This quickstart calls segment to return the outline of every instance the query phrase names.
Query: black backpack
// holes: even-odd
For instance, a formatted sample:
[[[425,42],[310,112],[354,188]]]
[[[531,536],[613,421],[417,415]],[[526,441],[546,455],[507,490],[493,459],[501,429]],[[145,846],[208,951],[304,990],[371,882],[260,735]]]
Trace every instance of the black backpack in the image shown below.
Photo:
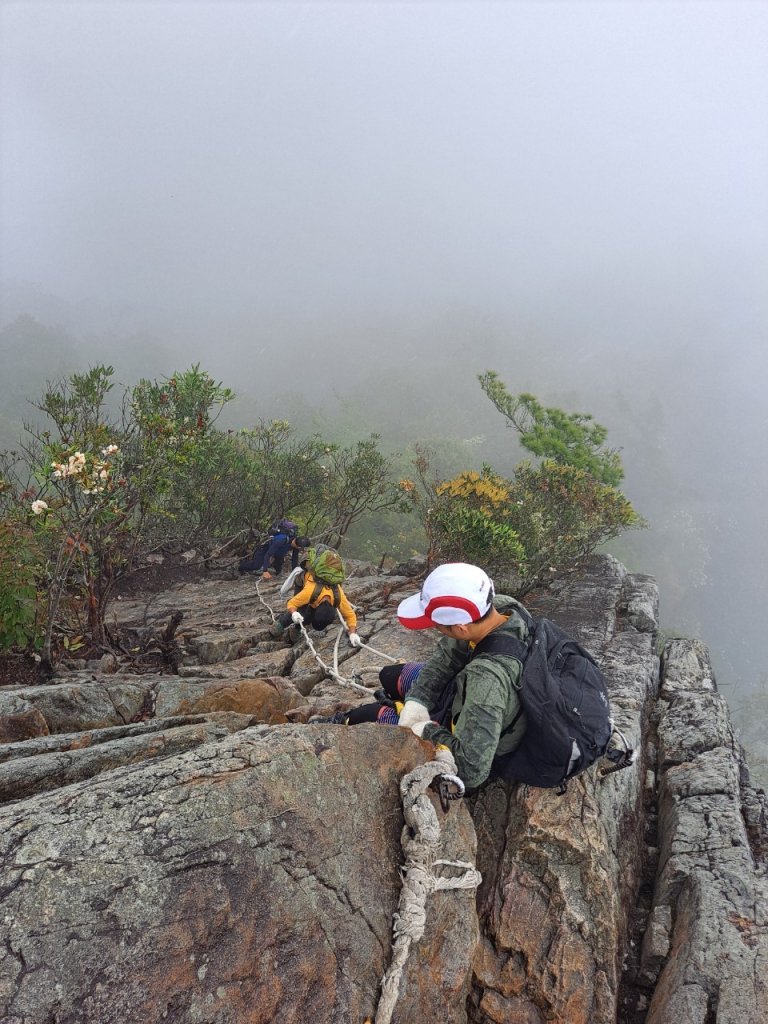
[[[581,773],[606,754],[615,761],[608,749],[613,729],[605,680],[593,657],[549,619],[534,620],[522,607],[516,608],[531,632],[527,644],[508,634],[492,632],[476,645],[474,657],[500,653],[512,655],[524,663],[519,698],[527,720],[526,731],[518,748],[495,758],[491,774],[542,788],[556,788],[563,793],[569,779]],[[631,763],[631,751],[623,751],[623,755],[630,758],[626,763]],[[516,718],[506,731],[513,729]]]

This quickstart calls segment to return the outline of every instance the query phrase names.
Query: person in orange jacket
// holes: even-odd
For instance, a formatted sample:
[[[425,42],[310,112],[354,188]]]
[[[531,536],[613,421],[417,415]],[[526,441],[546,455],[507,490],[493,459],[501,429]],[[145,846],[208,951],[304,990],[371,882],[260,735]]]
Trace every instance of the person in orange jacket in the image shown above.
[[[286,604],[286,611],[280,614],[270,632],[276,638],[282,637],[293,622],[295,629],[288,632],[288,639],[297,639],[296,629],[301,625],[323,632],[336,618],[336,609],[338,609],[349,632],[349,639],[352,646],[359,646],[360,639],[356,632],[357,618],[354,610],[340,584],[330,584],[316,578],[310,568],[305,566],[302,586]]]

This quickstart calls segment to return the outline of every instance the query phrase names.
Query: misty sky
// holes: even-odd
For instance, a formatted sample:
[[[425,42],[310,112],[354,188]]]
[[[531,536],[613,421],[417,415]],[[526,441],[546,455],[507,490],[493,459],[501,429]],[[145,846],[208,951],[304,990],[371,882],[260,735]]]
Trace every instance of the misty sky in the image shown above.
[[[3,324],[20,312],[113,339],[141,332],[173,354],[172,372],[196,359],[252,400],[249,410],[263,416],[265,399],[297,387],[316,398],[323,379],[336,397],[365,383],[370,411],[403,400],[389,420],[407,427],[417,412],[428,422],[453,371],[452,391],[437,427],[449,436],[472,437],[491,422],[473,375],[494,367],[513,389],[569,395],[609,426],[611,440],[625,445],[626,491],[653,523],[643,554],[673,606],[672,625],[697,630],[752,683],[767,676],[761,655],[768,555],[766,534],[768,414],[768,2],[335,2],[0,2],[0,209]],[[702,568],[683,548],[698,532],[712,560]],[[679,542],[679,567],[667,557]]]
[[[541,309],[571,304],[587,338],[603,333],[618,309],[661,304],[721,316],[724,301],[737,339],[765,329],[768,207],[768,6],[764,3],[366,3],[36,2],[2,3],[2,262],[4,278],[43,286],[69,302],[91,299],[216,321],[277,315],[292,319],[428,310],[455,303],[503,315],[538,317]]]

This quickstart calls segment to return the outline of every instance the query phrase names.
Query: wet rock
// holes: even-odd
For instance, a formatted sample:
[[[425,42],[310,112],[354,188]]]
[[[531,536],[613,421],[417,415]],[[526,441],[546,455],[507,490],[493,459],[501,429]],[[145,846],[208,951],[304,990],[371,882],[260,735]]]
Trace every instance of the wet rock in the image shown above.
[[[45,735],[50,731],[44,716],[31,702],[25,700],[23,696],[0,694],[0,743],[10,743],[35,737]]]
[[[103,679],[79,679],[45,686],[31,687],[11,692],[0,693],[0,723],[5,723],[12,714],[8,705],[20,700],[26,705],[34,709],[36,722],[42,721],[44,732],[56,733],[100,728],[127,723],[140,713],[150,684],[140,677],[133,679],[119,679],[110,676]],[[32,735],[41,735],[40,730]]]
[[[301,695],[288,680],[280,678],[232,679],[203,680],[185,679],[164,679],[157,685],[157,714],[161,716],[196,714],[219,711],[231,711],[252,716],[260,722],[275,724],[287,722],[286,711],[303,703]]]
[[[428,567],[427,559],[422,556],[414,556],[404,562],[397,564],[389,571],[388,575],[403,576],[414,578],[426,574]]]

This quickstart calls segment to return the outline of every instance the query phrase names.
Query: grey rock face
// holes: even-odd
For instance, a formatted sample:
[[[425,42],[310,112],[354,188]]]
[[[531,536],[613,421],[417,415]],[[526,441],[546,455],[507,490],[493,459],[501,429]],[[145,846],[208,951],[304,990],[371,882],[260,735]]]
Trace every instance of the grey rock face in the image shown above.
[[[400,813],[398,779],[425,757],[417,738],[392,730],[260,726],[202,745],[195,751],[132,768],[119,768],[102,778],[8,806],[0,812],[0,856],[3,862],[5,947],[0,964],[0,1019],[10,1024],[52,1021],[67,1024],[123,1024],[127,1021],[230,1022],[362,1021],[374,1011],[379,979],[385,970],[398,888]],[[462,1000],[477,934],[473,893],[434,898],[429,912],[428,933],[406,977],[400,1019],[436,1019],[420,984],[421,965],[444,961],[452,966],[438,977],[449,1003],[444,1020],[463,1021]],[[449,856],[473,858],[474,837],[467,811],[458,806],[444,821]]]
[[[293,645],[270,637],[268,628],[283,605],[277,587],[247,576],[179,586],[148,601],[118,601],[115,614],[127,628],[161,630],[174,612],[181,611],[179,675],[138,675],[123,666],[73,663],[48,685],[0,689],[0,902],[6,942],[0,946],[0,1020],[9,1024],[155,1024],[361,1023],[375,1012],[379,981],[387,965],[399,885],[401,810],[397,784],[404,773],[431,756],[432,747],[395,728],[305,725],[310,717],[369,702],[384,663],[426,660],[437,639],[428,632],[407,632],[395,622],[396,604],[420,585],[406,573],[378,575],[361,563],[345,588],[357,608],[364,649],[355,651],[335,626]],[[765,866],[768,843],[765,796],[753,788],[703,643],[672,640],[659,661],[656,650],[658,596],[654,581],[603,555],[530,607],[550,616],[594,652],[606,673],[615,722],[641,753],[634,766],[603,778],[596,767],[571,782],[565,796],[496,781],[440,817],[448,859],[475,860],[484,877],[479,893],[436,893],[428,900],[425,938],[411,951],[394,1021],[427,1024],[755,1024],[768,1020],[764,979],[768,973]]]
[[[69,745],[55,749],[49,744],[38,743],[38,749],[26,751],[20,762],[9,759],[0,765],[0,803],[19,800],[37,793],[62,787],[123,765],[171,755],[223,737],[250,724],[251,716],[223,715],[197,721],[183,719],[175,723],[171,720],[159,720],[149,729],[138,726],[94,731],[91,735],[92,742],[83,747],[83,733],[62,737]],[[106,738],[109,733],[119,734],[112,739]],[[93,740],[98,731],[102,737]]]
[[[664,650],[664,678],[659,709],[660,861],[654,900],[654,918],[663,922],[670,953],[659,956],[643,948],[646,971],[652,976],[663,962],[648,1014],[648,1024],[702,1023],[740,1021],[756,1024],[768,1020],[768,883],[761,847],[753,844],[743,810],[745,795],[754,812],[761,804],[763,827],[765,798],[751,789],[742,753],[734,737],[726,705],[715,689],[714,677],[705,647],[696,641],[674,640]],[[662,952],[663,936],[656,941],[657,954]]]

